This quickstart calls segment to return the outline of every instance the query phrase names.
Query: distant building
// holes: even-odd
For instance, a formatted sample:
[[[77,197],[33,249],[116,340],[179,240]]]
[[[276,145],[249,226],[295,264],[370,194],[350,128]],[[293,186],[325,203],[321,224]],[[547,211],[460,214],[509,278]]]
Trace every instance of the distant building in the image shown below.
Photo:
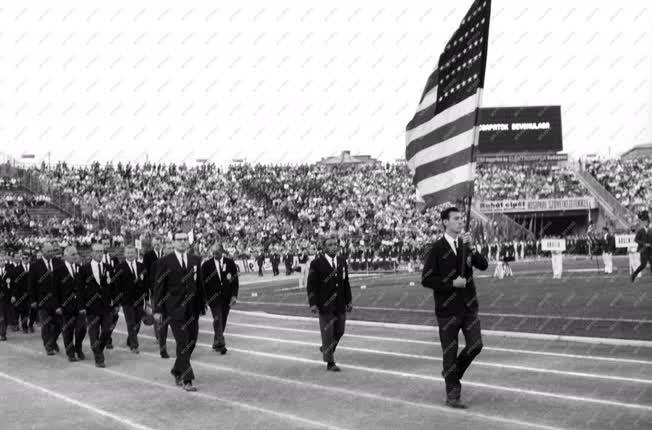
[[[325,157],[320,160],[315,164],[322,165],[332,165],[330,166],[339,165],[375,165],[381,162],[373,158],[369,155],[358,155],[352,156],[350,151],[343,151],[340,155],[329,157]]]
[[[623,160],[632,160],[644,158],[652,158],[652,142],[647,144],[643,144],[635,146],[622,154],[620,158]]]

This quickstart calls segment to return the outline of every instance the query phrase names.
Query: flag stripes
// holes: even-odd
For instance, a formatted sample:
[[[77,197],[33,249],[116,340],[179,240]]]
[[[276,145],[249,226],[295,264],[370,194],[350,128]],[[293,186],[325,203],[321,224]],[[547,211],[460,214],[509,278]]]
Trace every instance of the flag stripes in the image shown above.
[[[451,38],[439,58],[438,66],[429,76],[414,117],[406,126],[406,159],[413,174],[413,182],[416,186],[417,192],[429,206],[455,201],[472,195],[475,170],[475,145],[477,138],[477,126],[486,64],[491,0],[475,0]]]

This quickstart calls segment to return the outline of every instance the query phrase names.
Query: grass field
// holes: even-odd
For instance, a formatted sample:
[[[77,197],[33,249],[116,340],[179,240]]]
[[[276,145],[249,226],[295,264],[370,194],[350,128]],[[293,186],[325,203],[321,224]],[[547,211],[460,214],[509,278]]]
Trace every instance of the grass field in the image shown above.
[[[485,347],[463,380],[463,397],[470,409],[462,411],[445,408],[441,376],[441,354],[432,314],[432,298],[413,276],[399,275],[357,277],[354,282],[354,310],[349,317],[346,334],[335,355],[342,373],[326,372],[318,349],[320,341],[318,323],[308,314],[304,291],[296,290],[297,279],[243,276],[239,303],[230,316],[226,339],[229,353],[223,357],[211,351],[211,319],[203,318],[200,324],[200,339],[192,361],[197,378],[198,393],[187,393],[174,386],[169,370],[173,361],[159,358],[150,327],[144,327],[140,337],[142,354],[134,355],[124,348],[126,334],[122,317],[113,337],[117,348],[107,352],[107,369],[95,369],[91,360],[69,364],[62,354],[46,357],[38,334],[9,333],[9,341],[0,344],[0,429],[100,429],[284,429],[293,428],[374,429],[529,429],[652,429],[652,343],[641,342],[652,338],[649,272],[633,286],[626,278],[624,263],[616,261],[621,270],[613,276],[586,272],[566,272],[563,280],[551,281],[549,262],[515,265],[516,278],[498,281],[487,278],[478,279]],[[601,337],[587,342],[532,336],[526,333]],[[565,269],[584,270],[588,262],[566,262]],[[173,357],[174,341],[170,336],[167,347]],[[87,340],[84,351],[90,356]]]

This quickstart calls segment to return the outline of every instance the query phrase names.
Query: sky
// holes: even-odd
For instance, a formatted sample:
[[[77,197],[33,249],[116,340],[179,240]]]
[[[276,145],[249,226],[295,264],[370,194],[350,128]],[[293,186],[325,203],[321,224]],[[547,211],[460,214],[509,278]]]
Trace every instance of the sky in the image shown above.
[[[414,113],[427,77],[436,65],[439,54],[472,2],[467,0],[380,2],[352,0],[344,2],[281,1],[221,2],[61,2],[16,2],[0,8],[0,153],[14,157],[32,153],[39,159],[84,164],[94,161],[169,162],[195,163],[197,159],[208,159],[222,165],[234,159],[268,163],[310,163],[345,150],[390,161],[404,157],[404,127]],[[652,142],[652,5],[648,0],[536,1],[493,0],[483,106],[562,105],[564,150],[572,156],[590,153],[615,156],[637,144]]]

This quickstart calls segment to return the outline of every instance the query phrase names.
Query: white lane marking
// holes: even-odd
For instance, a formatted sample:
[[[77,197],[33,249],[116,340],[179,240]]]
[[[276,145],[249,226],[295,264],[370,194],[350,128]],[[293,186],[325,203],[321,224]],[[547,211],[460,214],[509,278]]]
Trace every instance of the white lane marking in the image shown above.
[[[624,346],[652,348],[652,341],[628,339],[575,336],[510,331],[488,330],[482,330],[483,335],[503,337],[521,338],[537,340],[544,340],[593,344],[599,344]],[[411,324],[402,324],[355,320],[347,320],[347,324],[352,325],[398,329],[404,329],[414,331],[426,331],[430,332],[434,329],[436,330],[438,326],[431,326]],[[246,315],[285,320],[306,321],[315,321],[316,317],[306,317],[274,314],[270,313],[254,311],[244,311],[231,309],[231,313],[241,313]]]
[[[509,348],[495,347],[484,345],[482,350],[487,350],[505,352],[565,358],[600,361],[604,361],[620,363],[652,365],[652,361],[646,360],[599,356],[574,354],[529,350]],[[393,342],[426,345],[436,347],[441,345],[437,342],[431,341],[417,340],[384,336],[360,335],[347,333],[345,337],[378,341],[388,341]],[[318,335],[320,334],[318,330],[299,329],[268,325],[228,322],[229,326],[234,326],[292,332]],[[462,341],[459,344],[460,347],[466,346]]]
[[[199,392],[194,392],[190,396],[197,396],[224,403],[236,407],[252,410],[274,416],[285,420],[299,423],[313,427],[320,428],[347,430],[343,428],[313,420],[307,419],[290,414],[259,407],[242,402],[234,401],[208,394]],[[110,373],[125,378],[134,380],[143,383],[178,392],[180,392],[179,388],[172,385],[160,383],[124,373],[112,369],[104,368],[102,372]],[[10,344],[9,346],[13,348],[34,354],[38,354],[38,352],[29,348]],[[135,428],[143,430],[155,430],[151,428],[135,424]],[[114,330],[114,333],[126,335],[127,333],[119,330]],[[143,355],[148,355],[154,357],[159,355],[145,352]],[[0,376],[5,376],[12,380],[13,378],[0,372]],[[140,336],[145,338],[154,339],[154,337],[148,336]],[[127,349],[117,348],[119,350],[127,351]],[[91,364],[81,363],[86,365],[91,366]],[[200,345],[204,347],[209,345]],[[197,362],[193,359],[193,363]]]
[[[414,407],[423,408],[456,415],[463,417],[469,416],[494,421],[547,430],[564,430],[563,428],[550,426],[507,418],[493,416],[475,412],[463,411],[452,409],[447,407],[415,402],[406,400],[373,394],[362,391],[353,390],[317,384],[286,378],[242,370],[230,367],[216,365],[199,360],[192,360],[192,362],[203,367],[234,373],[240,375],[266,379],[281,383],[296,385],[326,391],[345,394],[349,395],[405,405]],[[146,380],[109,369],[104,370],[147,383],[176,390],[176,388],[166,385]],[[211,345],[199,342],[195,345],[209,349],[213,349]],[[145,352],[141,352],[142,355],[158,358],[158,354]],[[126,336],[128,333],[118,330],[113,331]],[[141,335],[142,338],[154,339],[154,337],[145,335]],[[193,395],[203,395],[199,391]],[[315,360],[307,360],[311,362],[315,362]],[[209,395],[204,396],[214,397]]]
[[[471,381],[466,380],[465,384],[469,386],[474,386],[494,390],[535,396],[552,398],[567,401],[574,401],[641,410],[652,412],[652,406],[632,403],[626,403],[580,396],[568,395],[525,389],[511,387]],[[357,365],[346,365],[339,367],[357,370],[369,373],[375,373],[436,382],[443,382],[443,378],[407,372],[389,370]],[[256,356],[313,364],[323,365],[323,361],[294,356],[230,347],[230,351],[240,352]],[[197,342],[196,345],[212,349],[212,345]],[[121,334],[127,335],[126,332],[118,331]],[[154,337],[145,336],[151,339]]]
[[[83,402],[79,401],[60,393],[7,374],[3,372],[0,372],[0,377],[2,377],[13,382],[31,389],[48,395],[88,411],[94,414],[111,419],[131,429],[146,430],[154,430],[153,428],[139,424],[131,420],[112,413]]]
[[[502,313],[494,313],[480,312],[479,316],[504,317],[516,318],[539,319],[568,320],[576,321],[607,322],[622,322],[644,324],[652,324],[652,319],[636,319],[614,318],[590,317],[571,316],[549,315],[524,314]],[[399,308],[399,307],[394,308],[386,307],[360,306],[354,306],[355,309],[386,311],[397,311],[406,312],[425,313],[434,315],[434,309]],[[265,301],[249,301],[243,300],[238,303],[257,305],[285,306],[294,307],[300,307],[307,308],[307,305],[303,303],[264,302]]]
[[[581,372],[557,370],[507,364],[493,363],[480,360],[473,360],[474,366],[475,365],[537,373],[546,373],[550,374],[584,378],[601,379],[623,382],[646,384],[652,384],[652,380],[646,379],[624,377]],[[338,345],[338,350],[346,350],[350,351],[383,355],[432,361],[442,361],[441,357],[395,352],[364,348],[351,347]],[[292,340],[260,336],[229,333],[228,336],[232,337],[298,345],[304,346],[319,347],[321,343]],[[205,334],[213,334],[213,332],[205,330],[198,331]]]

